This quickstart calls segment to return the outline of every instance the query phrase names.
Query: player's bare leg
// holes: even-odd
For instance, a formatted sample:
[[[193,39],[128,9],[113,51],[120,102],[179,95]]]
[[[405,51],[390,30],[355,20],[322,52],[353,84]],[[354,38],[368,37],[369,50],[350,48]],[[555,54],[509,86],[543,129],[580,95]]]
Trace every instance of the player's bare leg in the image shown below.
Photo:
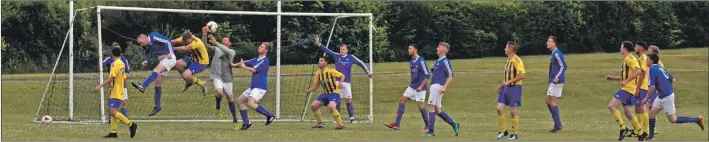
[[[336,121],[338,126],[335,129],[339,130],[344,128],[344,126],[342,122],[341,116],[339,112],[336,107],[337,105],[337,103],[335,101],[331,101],[328,103],[328,107],[331,111],[333,115],[333,117]]]
[[[617,108],[620,104],[621,106],[621,101],[615,98],[613,98],[610,102],[608,106],[609,109],[613,117],[619,125],[620,129],[620,133],[618,139],[619,141],[624,139],[626,135],[629,130],[625,127],[621,113]]]
[[[248,100],[244,95],[242,95],[237,98],[237,103],[239,107],[241,116],[243,121],[242,128],[241,126],[240,130],[247,130],[252,125],[249,120],[248,115],[248,111],[247,113],[248,108],[247,104]]]
[[[550,132],[555,133],[558,131],[563,130],[563,126],[561,124],[560,118],[557,117],[560,117],[558,113],[558,108],[556,102],[557,97],[549,95],[547,95],[545,101],[550,110],[552,114],[552,119],[554,120],[555,124],[553,127],[550,131]],[[554,112],[555,111],[557,112]]]
[[[498,135],[496,135],[495,139],[499,139],[508,135],[509,134],[506,128],[506,118],[504,112],[505,104],[501,103],[497,103],[496,111],[497,111],[498,118],[499,130]]]
[[[322,120],[322,113],[319,109],[322,104],[320,101],[316,100],[312,102],[311,106],[311,110],[312,110],[314,115],[316,119],[316,125],[311,128],[324,128]]]
[[[127,101],[128,100],[121,100],[121,108],[120,112],[123,113],[127,118],[128,116]]]
[[[514,140],[518,139],[518,135],[519,125],[519,121],[517,107],[511,107],[510,109],[510,113],[512,120],[512,132],[509,138],[510,140]]]

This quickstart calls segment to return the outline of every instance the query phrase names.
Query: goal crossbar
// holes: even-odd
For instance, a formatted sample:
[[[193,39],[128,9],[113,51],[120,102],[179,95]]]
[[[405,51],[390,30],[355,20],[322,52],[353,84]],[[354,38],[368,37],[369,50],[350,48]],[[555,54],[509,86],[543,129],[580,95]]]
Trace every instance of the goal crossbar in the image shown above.
[[[341,16],[362,17],[368,17],[374,15],[371,13],[308,13],[286,12],[268,12],[246,11],[232,11],[210,10],[204,10],[182,9],[174,9],[154,8],[132,7],[103,6],[97,6],[98,11],[105,10],[110,10],[133,11],[139,11],[160,12],[183,13],[188,13],[211,14],[221,14],[244,15],[253,15],[276,16],[325,16],[336,17]]]

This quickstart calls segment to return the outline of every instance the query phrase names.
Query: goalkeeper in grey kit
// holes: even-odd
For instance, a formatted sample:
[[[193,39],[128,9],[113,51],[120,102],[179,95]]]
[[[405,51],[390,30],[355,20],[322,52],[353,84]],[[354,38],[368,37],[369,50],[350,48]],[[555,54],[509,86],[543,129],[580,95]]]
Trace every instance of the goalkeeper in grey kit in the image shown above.
[[[228,37],[224,37],[221,44],[217,42],[217,41],[211,33],[208,33],[208,29],[206,26],[202,28],[202,41],[206,47],[214,50],[213,60],[211,60],[210,77],[212,79],[214,87],[217,92],[215,96],[216,100],[217,117],[221,117],[223,115],[220,109],[222,97],[226,94],[230,111],[233,119],[233,130],[239,130],[237,123],[236,107],[233,96],[233,87],[232,80],[233,82],[232,67],[237,65],[232,63],[233,60],[236,53],[234,50],[230,49],[231,43]]]

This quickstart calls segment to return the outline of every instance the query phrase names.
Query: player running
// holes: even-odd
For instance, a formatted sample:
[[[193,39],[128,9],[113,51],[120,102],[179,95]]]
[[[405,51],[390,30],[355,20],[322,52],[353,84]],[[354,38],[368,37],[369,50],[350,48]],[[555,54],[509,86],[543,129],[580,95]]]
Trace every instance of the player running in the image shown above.
[[[127,58],[124,57],[126,56],[121,56],[120,60],[125,64],[125,68],[126,78],[123,83],[124,83],[123,94],[123,100],[121,100],[120,110],[123,115],[127,117],[128,117],[128,113],[127,102],[128,98],[127,89],[128,86],[127,85],[128,77],[130,74],[131,69]],[[114,61],[114,57],[108,57],[103,60],[103,65],[109,67],[109,70]],[[115,42],[111,44],[113,48],[120,48],[120,45],[117,43]]]
[[[657,95],[650,111],[649,127],[650,131],[648,139],[653,140],[654,138],[654,126],[656,122],[656,117],[658,113],[662,110],[664,110],[667,116],[668,120],[672,123],[691,123],[689,122],[697,123],[700,127],[702,131],[705,130],[705,123],[704,119],[701,115],[697,117],[677,116],[674,103],[675,97],[673,89],[674,84],[675,80],[672,75],[664,70],[664,68],[659,66],[658,64],[660,60],[659,55],[654,53],[648,55],[649,59],[645,64],[651,66],[649,70],[649,83],[648,92],[654,92],[657,91]],[[642,101],[645,102],[649,99],[647,98]],[[651,93],[646,94],[650,97]]]
[[[226,93],[230,112],[232,116],[233,122],[233,130],[240,130],[237,123],[236,106],[233,97],[233,85],[232,62],[234,57],[236,53],[234,50],[230,49],[231,45],[230,38],[224,37],[221,44],[217,42],[213,35],[207,33],[207,28],[206,26],[202,28],[202,38],[203,44],[209,48],[214,49],[214,58],[212,61],[210,71],[210,78],[212,79],[214,87],[217,92],[215,96],[216,102],[216,113],[217,117],[221,117],[223,115],[220,109],[222,98]],[[207,41],[211,42],[215,46],[211,46]],[[209,40],[206,38],[209,37]]]
[[[124,82],[127,77],[125,65],[121,59],[121,52],[122,52],[120,47],[112,47],[111,51],[115,61],[111,65],[109,77],[102,83],[96,86],[93,90],[95,92],[101,91],[101,87],[111,84],[110,95],[108,102],[110,117],[110,127],[111,129],[108,135],[104,136],[104,138],[117,138],[118,120],[119,120],[129,127],[130,135],[131,139],[135,136],[137,128],[137,124],[131,122],[127,117],[117,110],[120,106],[123,99],[124,87]]]
[[[647,96],[648,98],[647,102],[645,104],[648,111],[651,110],[652,106],[652,105],[657,97],[657,91],[653,92],[655,93],[650,93],[650,96]],[[659,57],[659,54],[660,50],[658,46],[654,45],[650,45],[648,48],[647,52],[648,56],[650,54],[657,54]],[[654,129],[654,133],[652,134],[657,134],[659,133],[656,127],[656,125],[651,127],[655,128]],[[663,68],[664,68],[664,64],[660,61],[658,61],[658,65]]]
[[[351,75],[352,65],[355,64],[361,67],[366,74],[372,79],[373,75],[362,61],[353,55],[347,53],[349,52],[349,48],[347,44],[341,44],[339,48],[339,54],[334,52],[323,45],[321,43],[319,38],[316,38],[315,43],[318,46],[334,60],[335,60],[335,69],[340,72],[344,74],[345,78],[342,88],[341,96],[345,101],[347,105],[348,114],[350,118],[350,123],[355,123],[354,112],[354,108],[352,102],[352,90],[350,82],[351,82]],[[337,109],[340,110],[340,103],[337,104]]]
[[[319,108],[323,105],[327,106],[331,111],[336,122],[338,126],[334,129],[344,129],[341,116],[339,112],[336,108],[336,106],[340,101],[341,97],[340,96],[341,88],[344,83],[345,76],[341,73],[337,71],[327,67],[327,61],[324,57],[320,57],[318,64],[319,70],[315,72],[314,80],[313,85],[306,91],[309,93],[315,91],[318,87],[319,83],[323,88],[323,93],[318,96],[315,101],[312,101],[311,108],[317,121],[315,126],[311,128],[324,128],[322,121],[322,114]],[[337,78],[340,81],[336,81]]]
[[[549,36],[546,43],[548,48],[552,51],[552,55],[550,60],[549,73],[549,77],[548,81],[550,85],[547,92],[546,103],[551,115],[554,122],[554,127],[549,132],[555,133],[560,130],[563,130],[562,122],[561,121],[559,108],[555,100],[562,95],[562,92],[565,81],[565,73],[568,67],[566,62],[564,56],[560,50],[558,50],[557,45],[558,38],[554,36]]]
[[[632,125],[635,129],[635,133],[641,133],[643,129],[636,118],[631,111],[631,109],[635,102],[633,102],[634,95],[637,91],[637,84],[636,79],[642,72],[637,60],[631,53],[633,50],[633,43],[629,41],[623,41],[621,45],[620,52],[624,57],[621,68],[621,76],[617,76],[607,75],[605,78],[608,80],[620,80],[621,89],[617,91],[613,98],[610,102],[608,107],[614,118],[619,125],[620,131],[618,140],[623,140],[629,130],[624,124],[621,113],[616,107],[622,104],[625,112],[626,117],[630,120]]]
[[[141,92],[144,93],[146,88],[155,81],[154,108],[147,116],[152,116],[159,112],[163,109],[161,105],[161,100],[162,90],[161,85],[163,80],[167,77],[169,70],[175,66],[176,62],[176,58],[172,49],[172,44],[168,38],[156,32],[152,32],[147,36],[143,34],[139,35],[137,39],[140,46],[142,46],[145,52],[144,56],[144,60],[142,63],[143,67],[147,66],[149,60],[151,56],[156,56],[160,62],[153,70],[149,76],[140,84],[133,82],[132,85]]]
[[[410,63],[411,79],[410,83],[408,87],[405,91],[403,95],[399,100],[399,104],[397,112],[396,121],[384,125],[395,130],[399,130],[400,126],[401,119],[405,109],[405,104],[408,98],[417,102],[418,108],[421,113],[424,123],[424,130],[428,131],[428,114],[425,108],[424,100],[427,88],[427,81],[430,76],[425,59],[423,57],[419,56],[417,52],[420,47],[413,44],[408,46],[408,53],[411,57]]]
[[[504,72],[504,81],[499,85],[497,89],[498,93],[497,106],[497,112],[499,124],[499,132],[494,139],[500,139],[508,135],[508,132],[506,126],[506,120],[504,112],[504,106],[510,107],[510,114],[512,118],[512,131],[509,139],[514,140],[518,139],[519,122],[519,118],[517,108],[521,107],[522,86],[522,81],[525,76],[525,71],[523,61],[516,55],[517,51],[517,44],[514,42],[508,41],[505,49],[504,50],[508,58],[505,65]]]
[[[240,130],[246,130],[252,126],[248,118],[248,114],[247,109],[250,108],[255,110],[259,113],[265,116],[267,120],[265,124],[267,126],[271,124],[275,117],[268,110],[258,103],[263,97],[267,90],[267,82],[270,63],[269,59],[267,55],[272,43],[264,42],[257,48],[258,57],[246,61],[245,63],[242,58],[239,63],[232,65],[240,67],[252,73],[251,83],[249,88],[242,93],[242,95],[237,98],[237,102],[239,106],[240,110],[240,114],[243,120],[243,124]]]
[[[431,84],[428,102],[429,106],[429,115],[428,117],[429,121],[428,125],[429,131],[421,135],[424,136],[435,136],[435,125],[436,115],[442,118],[447,123],[451,125],[455,133],[455,137],[459,135],[459,124],[453,121],[447,113],[442,111],[442,104],[443,96],[447,88],[453,80],[454,75],[451,64],[446,56],[450,47],[449,43],[443,42],[439,42],[437,48],[437,54],[439,58],[436,62],[432,69],[433,75],[432,74]]]
[[[209,83],[201,80],[197,77],[195,75],[205,70],[209,64],[209,56],[205,45],[200,38],[198,38],[188,31],[185,31],[182,36],[172,40],[172,44],[183,44],[184,46],[175,47],[174,50],[176,51],[191,52],[192,57],[183,58],[176,63],[175,67],[181,74],[186,83],[183,89],[184,93],[188,88],[194,84],[196,84],[201,87],[203,96],[207,94],[207,88],[206,84]],[[184,69],[187,68],[187,70]]]

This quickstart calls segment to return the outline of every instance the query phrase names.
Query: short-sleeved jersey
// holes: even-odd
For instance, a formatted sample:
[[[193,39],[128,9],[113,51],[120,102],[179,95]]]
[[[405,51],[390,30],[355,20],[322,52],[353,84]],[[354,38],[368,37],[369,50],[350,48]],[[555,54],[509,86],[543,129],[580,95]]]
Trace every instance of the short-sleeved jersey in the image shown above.
[[[511,59],[507,59],[504,70],[504,81],[507,81],[512,80],[518,76],[519,74],[523,74],[526,73],[524,67],[523,61],[516,55]],[[522,81],[521,80],[514,83],[510,83],[509,85],[522,85]]]
[[[159,56],[171,54],[174,54],[172,47],[173,48],[171,41],[167,37],[156,32],[153,32],[148,35],[148,46],[146,50],[145,49],[144,60],[147,62],[150,58],[150,56]]]
[[[112,84],[111,93],[109,98],[123,100],[123,95],[124,83],[127,76],[125,72],[125,64],[119,59],[113,59],[116,60],[112,63],[110,72],[109,76],[114,79]]]
[[[323,93],[327,94],[334,93],[341,93],[341,89],[339,88],[338,87],[337,81],[340,80],[338,79],[345,76],[340,72],[336,70],[329,68],[326,67],[325,69],[316,71],[315,73],[314,80],[316,80],[315,84],[319,83],[322,87],[323,89]]]
[[[553,80],[558,77],[558,83],[561,84],[565,83],[565,73],[568,67],[563,54],[562,53],[559,49],[555,49],[552,53],[550,60],[549,71],[549,77],[548,82],[553,84]]]
[[[447,58],[446,56],[439,58],[434,65],[432,70],[433,76],[432,74],[431,84],[435,84],[444,85],[449,77],[453,77],[454,76],[454,72],[452,70],[452,66],[450,62]]]
[[[257,88],[265,90],[267,90],[267,79],[269,70],[270,62],[268,57],[265,57],[261,58],[255,58],[245,61],[244,62],[245,66],[255,68],[256,71],[252,73],[252,78],[250,86],[250,88]]]
[[[193,40],[194,41],[189,44],[192,46],[192,54],[191,56],[194,62],[196,62],[200,64],[207,65],[209,64],[209,55],[206,47],[200,38],[197,38],[197,37],[193,35],[192,38]],[[174,40],[180,41],[178,42],[183,42],[182,40],[182,36]]]
[[[411,81],[409,87],[415,89],[417,88],[423,83],[425,84],[422,86],[422,90],[426,90],[427,88],[427,83],[423,82],[424,78],[425,79],[430,78],[430,74],[425,60],[422,56],[418,56],[418,58],[410,60],[410,67]]]
[[[128,59],[123,56],[121,56],[121,60],[125,65],[125,73],[128,75],[130,75],[131,70],[130,65],[128,61]],[[110,68],[112,64],[114,61],[115,57],[111,57],[113,56],[109,57],[108,57],[103,60],[103,64],[104,66],[108,66],[110,71]]]
[[[338,53],[334,52],[323,45],[319,45],[321,49],[335,60],[335,69],[340,72],[344,74],[345,78],[345,82],[349,83],[351,80],[351,75],[352,65],[355,64],[361,67],[365,73],[369,75],[371,73],[364,63],[364,62],[359,59],[353,55],[349,54],[342,56]]]
[[[621,70],[621,80],[627,80],[633,73],[637,72],[640,67],[637,58],[630,54],[628,54],[624,59],[622,63]],[[621,86],[621,89],[635,95],[637,91],[637,78],[632,78],[625,86]]]
[[[647,63],[648,58],[646,54],[640,54],[637,60],[638,60],[638,63],[642,71],[645,73],[644,78],[643,80],[638,80],[638,82],[637,83],[640,88],[646,90],[648,89],[648,82],[649,72],[648,74],[649,68],[646,63]]]
[[[672,75],[664,70],[665,69],[656,64],[654,64],[651,68],[650,66],[649,75],[649,86],[654,86],[657,91],[660,98],[663,98],[673,94],[673,89],[671,83],[674,79]]]

